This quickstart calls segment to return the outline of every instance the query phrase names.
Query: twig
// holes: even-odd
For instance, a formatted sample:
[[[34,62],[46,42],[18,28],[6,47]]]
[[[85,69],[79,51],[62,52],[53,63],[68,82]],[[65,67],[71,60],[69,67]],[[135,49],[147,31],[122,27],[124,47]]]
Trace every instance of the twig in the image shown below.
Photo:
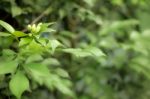
[[[36,23],[40,20],[46,15],[52,11],[49,6],[47,9],[36,18],[31,22],[31,24],[35,24]],[[25,32],[27,31],[27,30],[26,28],[21,31]]]

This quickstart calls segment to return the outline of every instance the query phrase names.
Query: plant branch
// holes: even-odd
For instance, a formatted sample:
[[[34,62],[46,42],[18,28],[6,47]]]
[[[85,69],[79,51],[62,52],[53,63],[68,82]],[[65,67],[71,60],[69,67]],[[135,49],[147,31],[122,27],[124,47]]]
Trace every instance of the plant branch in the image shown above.
[[[37,17],[31,22],[31,25],[36,23],[41,20],[44,16],[51,12],[52,10],[49,6],[46,10]],[[26,28],[21,31],[25,32],[27,31],[27,28]]]

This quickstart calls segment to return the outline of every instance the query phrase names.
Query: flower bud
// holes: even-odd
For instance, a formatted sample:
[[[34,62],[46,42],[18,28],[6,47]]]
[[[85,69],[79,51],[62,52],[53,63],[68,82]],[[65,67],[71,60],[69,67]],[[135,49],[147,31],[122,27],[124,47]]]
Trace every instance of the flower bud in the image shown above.
[[[31,25],[28,25],[27,28],[29,30],[31,30]]]

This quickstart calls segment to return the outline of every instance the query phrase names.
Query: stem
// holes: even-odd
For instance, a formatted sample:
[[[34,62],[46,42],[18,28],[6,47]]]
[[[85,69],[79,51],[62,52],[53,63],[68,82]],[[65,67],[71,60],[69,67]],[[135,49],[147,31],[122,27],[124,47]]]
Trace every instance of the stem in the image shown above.
[[[31,25],[36,23],[40,20],[46,15],[52,11],[51,7],[48,7],[46,10],[37,17],[30,23]],[[21,31],[25,32],[27,31],[27,30],[26,28]]]

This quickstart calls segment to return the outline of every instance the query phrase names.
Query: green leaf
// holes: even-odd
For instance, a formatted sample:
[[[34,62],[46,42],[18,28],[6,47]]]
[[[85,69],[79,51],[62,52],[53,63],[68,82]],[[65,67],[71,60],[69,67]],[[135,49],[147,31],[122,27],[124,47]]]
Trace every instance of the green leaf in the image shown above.
[[[71,96],[73,96],[74,95],[70,88],[71,84],[72,85],[70,81],[65,79],[57,78],[55,78],[53,82],[54,82],[54,86],[61,92],[64,94]]]
[[[15,30],[12,26],[5,22],[1,20],[0,21],[0,25],[4,27],[5,29],[11,33],[13,33]]]
[[[51,40],[48,42],[50,42],[52,50],[52,53],[54,53],[55,49],[58,47],[62,45],[59,41],[55,40]]]
[[[82,57],[93,56],[97,56],[95,57],[101,56],[105,56],[105,55],[99,48],[93,47],[89,47],[84,49],[77,48],[73,48],[63,49],[64,52],[73,54],[74,55],[78,57]]]
[[[17,54],[12,50],[8,49],[5,49],[2,51],[4,57],[5,56],[11,56]]]
[[[44,23],[40,26],[41,28],[39,32],[41,33],[42,32],[48,32],[55,31],[51,29],[49,30],[48,26],[49,28],[49,26],[54,24],[54,22],[50,23]]]
[[[69,75],[68,72],[62,69],[58,68],[57,70],[56,68],[56,72],[59,76],[63,77],[67,77],[68,79]]]
[[[18,63],[15,61],[2,61],[4,62],[0,62],[0,74],[5,74],[12,73],[16,70],[17,66]]]
[[[30,43],[32,40],[32,38],[27,37],[25,38],[21,38],[19,44],[20,47]]]
[[[29,35],[27,34],[26,34],[20,31],[16,31],[12,33],[14,36],[19,37],[23,37]]]
[[[92,56],[92,53],[81,50],[83,49],[77,48],[69,48],[67,49],[63,49],[64,52],[72,54],[78,57],[83,57]]]
[[[48,65],[52,66],[50,65],[55,65],[56,66],[60,65],[60,63],[57,59],[53,58],[47,58],[43,60],[42,63],[43,64]]]
[[[2,57],[8,61],[8,60],[12,60],[15,56],[16,54],[13,50],[7,49],[3,49],[2,53]]]
[[[69,80],[60,78],[58,75],[52,74],[51,74],[49,78],[45,79],[44,84],[51,90],[55,88],[57,89],[64,94],[68,95],[69,96],[73,96],[74,95],[70,88],[72,85],[72,84]]]
[[[38,54],[43,53],[44,50],[45,52],[45,49],[42,45],[38,43],[34,40],[32,40],[28,46],[28,50],[33,53],[40,53]]]
[[[44,83],[43,82],[43,78],[48,77],[50,74],[49,70],[46,65],[45,65],[38,63],[28,63],[30,64],[26,64],[25,67],[30,75],[32,76],[32,78],[40,84]]]
[[[14,95],[18,98],[16,99],[21,99],[21,96],[24,91],[29,89],[29,81],[25,75],[24,76],[23,72],[19,71],[13,76],[12,77],[9,83],[9,87],[13,95]]]
[[[35,54],[31,55],[27,58],[26,63],[31,63],[32,62],[39,61],[43,60],[42,56],[38,54]]]
[[[87,51],[93,54],[93,56],[97,56],[97,57],[101,56],[105,56],[105,55],[99,48],[95,47],[90,47],[84,50]]]
[[[44,80],[44,84],[49,90],[53,90],[54,89],[54,85],[53,82],[54,84],[53,80],[52,76],[53,78],[52,74],[51,76],[45,79]]]
[[[11,12],[13,17],[17,16],[21,14],[23,13],[21,12],[23,12],[21,8],[16,5],[13,5],[11,8]]]
[[[6,37],[11,36],[11,34],[6,32],[0,32],[0,36]]]

